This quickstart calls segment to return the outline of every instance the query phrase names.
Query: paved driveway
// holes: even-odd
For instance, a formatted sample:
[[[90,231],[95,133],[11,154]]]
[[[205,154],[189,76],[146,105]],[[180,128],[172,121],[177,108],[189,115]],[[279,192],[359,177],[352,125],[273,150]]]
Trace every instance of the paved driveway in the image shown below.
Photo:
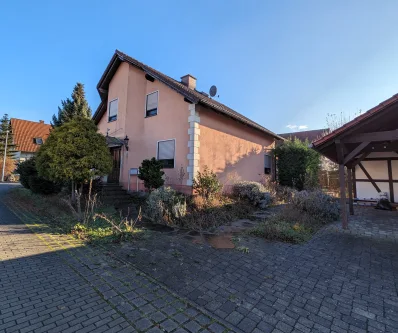
[[[128,253],[135,253],[128,258],[135,265],[183,296],[195,302],[244,332],[383,332],[398,332],[398,212],[377,211],[372,208],[358,208],[356,216],[351,220],[351,231],[341,231],[339,223],[331,226],[305,245],[292,245],[275,242],[268,242],[257,238],[243,237],[238,246],[248,246],[249,254],[234,250],[215,250],[208,246],[195,244],[184,236],[171,233],[159,233],[147,241],[115,247],[114,251],[122,256]]]
[[[115,259],[103,250],[84,246],[78,241],[66,236],[54,234],[31,216],[15,211],[19,218],[2,202],[11,185],[0,184],[0,332],[149,332],[153,333],[168,332],[212,332],[219,333],[230,330],[196,307],[192,306],[139,271],[127,264]]]

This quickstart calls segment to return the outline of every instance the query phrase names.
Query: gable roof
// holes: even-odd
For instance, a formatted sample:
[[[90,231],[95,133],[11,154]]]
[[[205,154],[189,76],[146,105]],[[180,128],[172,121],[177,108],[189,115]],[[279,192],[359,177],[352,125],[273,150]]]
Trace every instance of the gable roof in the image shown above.
[[[311,145],[315,148],[323,145],[328,143],[332,141],[339,136],[344,134],[349,131],[361,126],[366,120],[376,116],[380,114],[391,106],[398,102],[398,94],[396,94],[374,107],[350,121],[342,126],[331,132],[327,135],[314,141]]]
[[[326,134],[324,133],[328,133],[329,129],[316,129],[318,130],[314,130],[295,132],[279,134],[282,137],[286,139],[292,139],[296,138],[302,141],[303,141],[307,140],[311,142],[320,138]]]
[[[274,137],[279,140],[284,140],[283,138],[232,109],[221,103],[212,99],[197,91],[186,86],[180,82],[156,70],[121,52],[116,50],[111,60],[97,85],[97,89],[101,98],[101,102],[93,117],[94,120],[97,124],[106,111],[107,97],[107,92],[109,84],[118,67],[122,62],[126,62],[140,69],[145,73],[156,79],[182,95],[188,102],[196,104],[201,104],[210,108],[215,111],[223,114]]]
[[[36,122],[19,119],[15,118],[10,119],[13,136],[13,140],[17,151],[28,152],[34,153],[39,149],[40,145],[35,144],[33,140],[35,138],[42,138],[44,143],[50,133],[51,127],[52,126],[43,122]]]
[[[396,130],[398,121],[398,93],[383,102],[357,117],[323,137],[314,141],[311,146],[316,150],[324,155],[333,161],[338,162],[337,149],[337,141],[342,141],[346,138],[351,136],[351,137],[365,133],[388,131]],[[360,143],[352,143],[346,142],[344,145],[347,155],[348,154],[358,147]],[[375,147],[371,146],[373,150]]]

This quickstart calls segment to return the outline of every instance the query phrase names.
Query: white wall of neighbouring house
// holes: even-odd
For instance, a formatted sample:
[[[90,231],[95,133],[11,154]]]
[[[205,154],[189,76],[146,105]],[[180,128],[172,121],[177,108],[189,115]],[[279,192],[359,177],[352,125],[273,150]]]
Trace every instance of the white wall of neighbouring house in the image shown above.
[[[389,179],[388,170],[388,164],[387,160],[366,160],[361,162],[363,166],[369,174],[373,180],[382,180],[384,181],[375,182],[382,192],[386,192],[389,199],[390,199],[390,189],[388,179]],[[363,179],[368,180],[366,175],[358,165],[355,167],[357,198],[361,200],[375,200],[379,199],[380,195],[372,184],[371,182],[357,181]],[[379,158],[398,158],[398,154],[393,152],[389,153],[371,153],[366,159]],[[393,180],[398,182],[398,160],[391,160]],[[393,183],[394,191],[394,198],[393,202],[398,202],[398,183]]]

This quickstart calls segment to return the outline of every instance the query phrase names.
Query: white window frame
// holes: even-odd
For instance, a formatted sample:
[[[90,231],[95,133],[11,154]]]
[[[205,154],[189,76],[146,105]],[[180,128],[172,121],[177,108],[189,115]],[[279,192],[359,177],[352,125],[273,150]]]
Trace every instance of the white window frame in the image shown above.
[[[159,160],[158,158],[159,148],[159,143],[161,142],[170,141],[174,141],[174,148],[173,167],[171,168],[165,168],[168,169],[175,169],[176,161],[176,139],[174,138],[172,139],[158,140],[156,146],[156,159]]]
[[[151,92],[147,94],[146,93],[145,100],[144,117],[146,118],[150,118],[158,115],[159,113],[159,94],[160,94],[159,90],[156,90]],[[157,93],[157,111],[156,115],[148,116],[147,115],[147,99],[148,95],[154,94],[152,93]],[[163,140],[166,141],[168,140]]]
[[[114,99],[110,101],[109,100],[108,107],[108,113],[107,111],[108,117],[108,123],[111,122],[113,122],[117,120],[118,118],[118,98],[116,98]],[[110,120],[110,104],[115,101],[116,101],[117,101],[117,110],[116,119],[112,120]]]

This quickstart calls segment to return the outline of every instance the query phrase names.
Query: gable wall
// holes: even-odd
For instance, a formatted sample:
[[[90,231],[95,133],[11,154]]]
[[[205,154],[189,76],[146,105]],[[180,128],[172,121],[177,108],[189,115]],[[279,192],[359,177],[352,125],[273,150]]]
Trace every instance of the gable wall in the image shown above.
[[[239,180],[243,180],[260,181],[264,176],[264,154],[272,149],[275,141],[274,138],[250,127],[202,106],[197,106],[200,118],[200,124],[199,169],[203,170],[206,165],[215,172],[223,183],[227,185]]]

